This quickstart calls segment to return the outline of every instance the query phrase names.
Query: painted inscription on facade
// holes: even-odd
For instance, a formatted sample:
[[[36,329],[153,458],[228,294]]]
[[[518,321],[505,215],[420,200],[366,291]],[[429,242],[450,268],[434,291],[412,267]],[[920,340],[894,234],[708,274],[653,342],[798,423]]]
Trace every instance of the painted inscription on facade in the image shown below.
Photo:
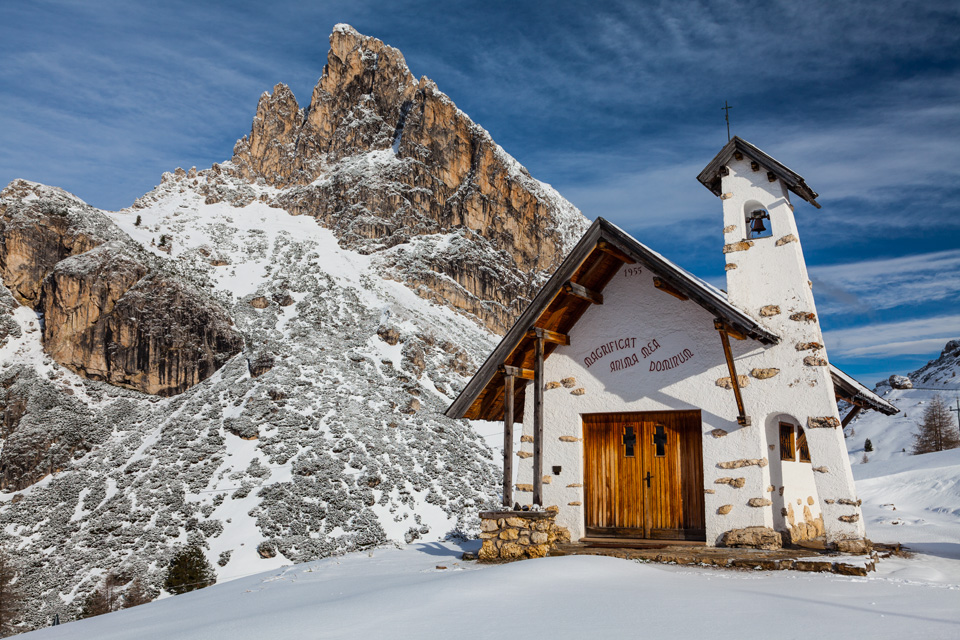
[[[689,360],[694,356],[693,352],[689,349],[683,349],[681,352],[667,359],[657,360],[651,360],[649,371],[666,371],[672,369]]]
[[[645,346],[641,348],[641,354],[644,359],[648,358],[652,353],[658,350],[660,346],[657,340],[653,339]]]
[[[650,362],[649,371],[654,372],[660,372],[670,370],[690,360],[694,355],[690,349],[683,349],[671,357],[663,359],[650,359],[650,357],[662,347],[656,338],[640,344],[639,355],[636,350],[637,338],[633,337],[627,337],[609,341],[597,346],[583,359],[584,364],[588,369],[608,356],[616,356],[609,361],[610,372],[616,372],[626,370],[639,364],[641,358]],[[625,351],[632,351],[632,353],[622,353]]]
[[[584,365],[589,369],[593,364],[607,356],[622,350],[631,349],[635,349],[636,338],[621,338],[616,340],[612,340],[608,342],[598,346],[584,358]]]
[[[631,367],[638,364],[638,358],[635,353],[628,356],[614,360],[610,364],[610,368],[611,372],[618,371]]]

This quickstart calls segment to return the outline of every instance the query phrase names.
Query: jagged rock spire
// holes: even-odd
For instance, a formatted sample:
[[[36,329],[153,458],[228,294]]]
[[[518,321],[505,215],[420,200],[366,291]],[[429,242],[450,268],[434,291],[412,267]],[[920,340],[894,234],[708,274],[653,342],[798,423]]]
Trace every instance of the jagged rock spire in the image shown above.
[[[336,231],[343,245],[371,253],[406,243],[418,236],[464,233],[464,241],[441,253],[430,251],[390,257],[390,267],[404,271],[400,279],[412,281],[421,294],[476,316],[492,329],[504,332],[533,296],[546,273],[554,269],[588,225],[579,212],[550,188],[535,180],[426,77],[415,79],[398,50],[342,24],[334,27],[326,64],[306,110],[301,110],[286,84],[261,97],[251,132],[235,145],[232,171],[244,179],[286,189],[275,203],[293,213],[311,215]]]

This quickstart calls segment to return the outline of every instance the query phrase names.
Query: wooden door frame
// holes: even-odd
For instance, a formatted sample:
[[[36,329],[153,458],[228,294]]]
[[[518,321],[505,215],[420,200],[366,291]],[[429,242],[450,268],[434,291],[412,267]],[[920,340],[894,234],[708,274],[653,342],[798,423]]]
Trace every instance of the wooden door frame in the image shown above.
[[[655,540],[705,540],[705,515],[703,489],[702,413],[700,409],[686,410],[607,412],[581,414],[581,426],[585,443],[590,424],[615,424],[629,420],[641,427],[638,432],[637,454],[641,459],[641,479],[646,468],[643,463],[644,447],[650,446],[640,435],[643,422],[657,423],[657,416],[685,414],[678,422],[684,426],[677,430],[681,438],[677,445],[681,523],[682,529],[656,529],[651,526],[651,512],[649,504],[649,493],[642,481],[640,489],[642,504],[638,505],[642,510],[643,528],[601,527],[591,526],[588,512],[590,508],[587,447],[583,447],[582,476],[584,488],[584,530],[588,537],[612,537]]]

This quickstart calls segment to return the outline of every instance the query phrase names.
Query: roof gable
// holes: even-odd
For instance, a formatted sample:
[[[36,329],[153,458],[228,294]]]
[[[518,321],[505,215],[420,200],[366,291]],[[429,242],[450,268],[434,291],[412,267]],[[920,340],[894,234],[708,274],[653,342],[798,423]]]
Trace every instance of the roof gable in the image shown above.
[[[504,397],[503,372],[499,369],[504,365],[522,369],[532,369],[536,337],[531,332],[538,329],[566,335],[595,301],[590,297],[602,296],[602,291],[624,264],[639,263],[656,275],[659,287],[690,299],[738,332],[766,344],[776,344],[780,339],[727,301],[725,294],[639,242],[605,219],[599,217],[592,225],[446,412],[450,418],[501,419],[503,415]],[[518,419],[522,418],[524,389],[522,385],[516,390],[515,405]],[[556,349],[557,344],[548,342],[545,347],[545,358]]]
[[[721,169],[738,155],[749,158],[782,180],[788,188],[800,197],[819,209],[821,205],[815,201],[819,194],[809,187],[801,176],[745,140],[735,136],[720,151],[701,172],[698,176],[698,181],[712,191],[716,196],[721,196]]]

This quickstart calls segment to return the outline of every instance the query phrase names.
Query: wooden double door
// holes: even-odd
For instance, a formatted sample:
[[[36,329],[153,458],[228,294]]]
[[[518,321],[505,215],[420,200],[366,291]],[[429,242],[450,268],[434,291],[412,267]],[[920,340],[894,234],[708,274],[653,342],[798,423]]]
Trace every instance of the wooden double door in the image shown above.
[[[615,536],[660,539],[705,540],[701,435],[702,429],[700,411],[666,411],[662,412],[583,414],[585,519],[587,536]]]

